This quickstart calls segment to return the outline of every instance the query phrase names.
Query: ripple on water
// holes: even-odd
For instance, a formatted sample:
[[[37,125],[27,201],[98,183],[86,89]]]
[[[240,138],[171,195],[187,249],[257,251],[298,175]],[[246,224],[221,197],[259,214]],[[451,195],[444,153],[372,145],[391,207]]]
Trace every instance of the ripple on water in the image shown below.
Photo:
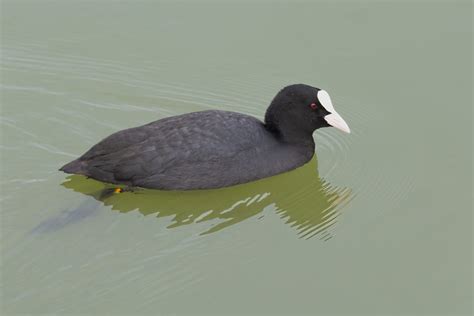
[[[344,177],[351,180],[351,186],[355,188],[353,194],[359,199],[369,200],[375,205],[379,205],[379,212],[392,209],[409,195],[413,187],[413,179],[411,175],[403,172],[394,173],[391,169],[394,166],[391,160],[397,158],[386,157],[385,154],[378,155],[379,159],[384,160],[374,165],[368,157],[354,157],[351,159],[358,160],[358,165],[346,160],[351,158],[345,154],[349,151],[347,147],[357,143],[357,146],[365,146],[373,149],[376,144],[366,144],[367,133],[375,132],[372,127],[374,121],[380,120],[376,115],[377,111],[371,111],[369,107],[349,101],[346,97],[336,96],[335,103],[344,105],[351,104],[351,106],[344,106],[344,116],[351,127],[352,132],[350,136],[341,140],[340,137],[345,135],[338,135],[338,139],[332,139],[331,144],[338,144],[345,143],[343,151],[339,145],[331,146],[328,151],[334,151],[333,155],[335,158],[330,170],[338,169],[337,167],[343,165],[349,166],[352,168],[343,168],[344,172]],[[357,150],[358,156],[365,151]],[[331,172],[323,174],[327,177]]]

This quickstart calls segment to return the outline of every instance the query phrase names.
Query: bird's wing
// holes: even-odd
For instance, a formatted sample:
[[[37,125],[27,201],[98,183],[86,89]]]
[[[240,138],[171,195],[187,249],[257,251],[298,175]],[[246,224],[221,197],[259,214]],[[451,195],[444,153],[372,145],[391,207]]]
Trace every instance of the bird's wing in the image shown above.
[[[96,178],[117,182],[139,183],[154,175],[165,172],[170,168],[175,168],[184,164],[188,166],[194,164],[199,165],[206,161],[217,163],[255,146],[255,138],[264,137],[264,129],[262,123],[256,119],[248,116],[232,112],[214,111],[207,111],[193,113],[161,120],[139,127],[118,132],[106,138],[93,147],[79,159],[85,161],[88,166],[89,175]]]

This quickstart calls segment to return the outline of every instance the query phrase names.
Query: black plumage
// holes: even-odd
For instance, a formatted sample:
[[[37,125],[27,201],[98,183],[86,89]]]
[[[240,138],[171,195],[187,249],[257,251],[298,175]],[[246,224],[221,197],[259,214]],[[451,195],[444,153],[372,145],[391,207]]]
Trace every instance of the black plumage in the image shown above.
[[[239,113],[214,110],[191,113],[162,119],[142,126],[119,131],[105,138],[77,159],[59,169],[67,173],[82,174],[95,179],[110,183],[159,189],[172,190],[207,189],[223,187],[251,181],[270,176],[293,169],[308,162],[314,154],[314,143],[312,135],[315,129],[329,125],[322,119],[328,112],[321,106],[316,110],[309,107],[311,103],[318,102],[317,93],[319,89],[304,85],[293,85],[283,89],[274,99],[267,111],[264,123],[253,117]]]

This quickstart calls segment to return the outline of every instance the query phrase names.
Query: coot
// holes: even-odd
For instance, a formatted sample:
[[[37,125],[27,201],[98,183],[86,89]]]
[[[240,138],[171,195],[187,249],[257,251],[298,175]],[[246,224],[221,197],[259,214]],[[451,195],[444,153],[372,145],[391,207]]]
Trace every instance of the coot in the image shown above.
[[[171,190],[209,189],[229,186],[264,178],[294,169],[310,161],[314,154],[315,144],[312,135],[317,128],[332,126],[350,134],[349,127],[339,114],[335,111],[327,91],[303,84],[296,84],[285,87],[275,96],[266,112],[264,122],[250,116],[230,111],[211,110],[192,113],[161,119],[142,126],[119,131],[107,137],[95,145],[79,158],[63,166],[60,170],[67,173],[80,174],[105,182],[156,189]]]

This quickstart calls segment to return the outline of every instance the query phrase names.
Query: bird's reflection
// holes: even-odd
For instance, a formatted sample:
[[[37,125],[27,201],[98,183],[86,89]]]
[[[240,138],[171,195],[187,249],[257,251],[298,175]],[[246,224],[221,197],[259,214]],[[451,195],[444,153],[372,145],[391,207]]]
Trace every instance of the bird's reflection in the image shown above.
[[[265,207],[275,210],[285,222],[295,228],[300,238],[310,238],[320,233],[323,239],[329,238],[327,233],[322,233],[335,223],[339,208],[351,199],[351,190],[347,188],[337,188],[320,178],[317,169],[317,160],[315,157],[311,162],[293,171],[257,181],[232,187],[210,190],[188,191],[165,191],[141,189],[130,192],[114,193],[112,186],[83,176],[75,175],[69,177],[62,185],[67,188],[93,197],[97,200],[117,211],[125,213],[136,210],[145,215],[153,215],[159,218],[172,216],[172,224],[167,227],[172,228],[195,223],[208,222],[213,225],[201,234],[207,234],[219,231],[230,226],[262,213]]]

